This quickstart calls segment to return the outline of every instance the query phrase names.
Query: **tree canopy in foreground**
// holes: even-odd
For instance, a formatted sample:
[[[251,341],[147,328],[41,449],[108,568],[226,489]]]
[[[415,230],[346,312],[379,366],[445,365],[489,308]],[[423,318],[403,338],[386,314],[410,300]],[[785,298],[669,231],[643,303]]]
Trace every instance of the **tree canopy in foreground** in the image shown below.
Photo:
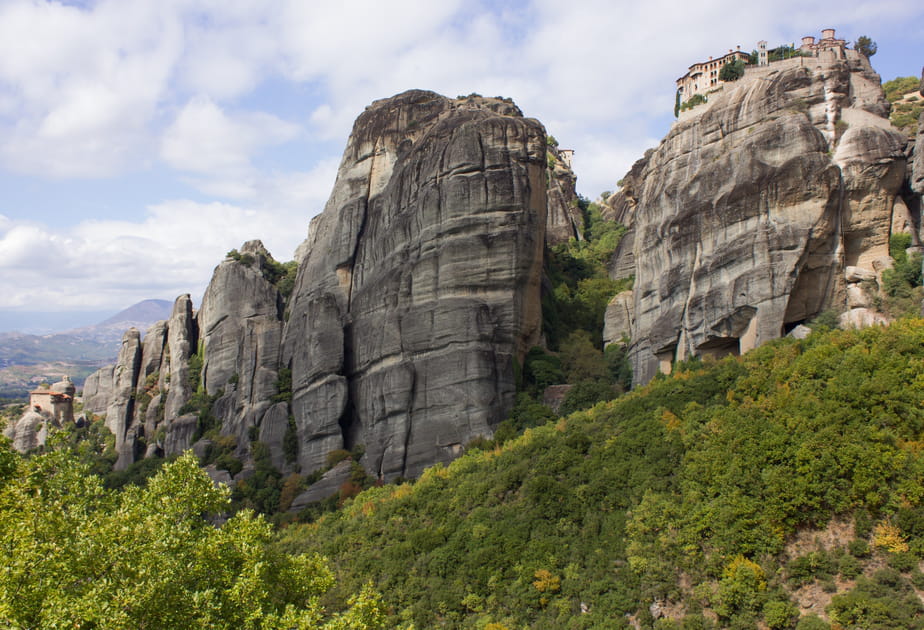
[[[119,492],[106,489],[99,478],[66,452],[54,451],[25,460],[0,443],[0,531],[4,532],[0,553],[0,620],[15,628],[314,628],[363,630],[383,627],[383,612],[377,595],[367,586],[351,599],[349,611],[332,616],[326,615],[319,600],[335,583],[325,560],[317,554],[288,555],[276,552],[267,544],[274,535],[268,522],[249,511],[239,512],[218,528],[203,517],[228,509],[228,490],[214,485],[190,453],[167,465],[143,487],[130,486]]]

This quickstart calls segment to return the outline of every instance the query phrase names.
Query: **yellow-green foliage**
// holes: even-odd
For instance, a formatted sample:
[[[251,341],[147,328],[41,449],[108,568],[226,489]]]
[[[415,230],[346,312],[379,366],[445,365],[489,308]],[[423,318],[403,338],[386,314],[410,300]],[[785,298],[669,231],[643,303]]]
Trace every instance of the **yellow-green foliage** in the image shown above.
[[[900,99],[906,94],[916,91],[919,87],[919,77],[908,76],[906,77],[899,77],[884,83],[882,85],[886,98],[890,103]]]
[[[883,87],[887,100],[893,105],[889,121],[896,127],[906,132],[911,137],[917,133],[918,124],[921,114],[924,109],[924,100],[918,95],[913,96],[907,100],[902,99],[907,94],[918,91],[920,80],[916,77],[911,76],[907,77],[900,77],[884,83]]]
[[[681,572],[694,587],[703,586],[697,606],[710,605],[730,626],[785,628],[796,614],[777,576],[786,574],[781,554],[785,541],[801,526],[824,526],[832,516],[857,513],[894,526],[911,553],[924,558],[924,451],[917,446],[924,436],[924,320],[904,320],[885,328],[817,333],[804,340],[782,339],[741,357],[710,364],[691,363],[629,395],[528,431],[497,448],[469,453],[448,466],[431,468],[414,484],[376,488],[358,495],[340,512],[285,531],[279,545],[289,552],[315,551],[331,557],[343,592],[352,592],[372,578],[393,610],[392,626],[482,628],[493,622],[512,627],[625,628],[625,614],[645,615],[653,599],[693,597],[681,588]],[[901,619],[922,618],[910,608]]]
[[[581,207],[585,217],[585,239],[581,241],[574,240],[553,247],[548,258],[547,272],[553,288],[552,293],[543,296],[544,329],[552,348],[557,349],[565,336],[580,328],[594,335],[596,345],[602,346],[599,336],[603,328],[603,317],[607,304],[617,292],[631,287],[631,280],[615,281],[609,279],[607,265],[626,230],[621,224],[603,219],[600,205],[581,199]]]
[[[335,581],[324,559],[315,554],[281,555],[268,546],[273,531],[263,519],[243,510],[218,528],[203,517],[228,509],[228,492],[215,486],[190,453],[166,465],[143,489],[133,485],[118,493],[105,489],[98,478],[64,451],[55,451],[23,460],[0,443],[0,531],[4,532],[0,553],[0,619],[7,628],[155,628],[174,629],[211,628],[325,628],[341,630],[383,627],[384,613],[377,594],[370,588],[360,586],[346,613],[328,619],[319,600]]]

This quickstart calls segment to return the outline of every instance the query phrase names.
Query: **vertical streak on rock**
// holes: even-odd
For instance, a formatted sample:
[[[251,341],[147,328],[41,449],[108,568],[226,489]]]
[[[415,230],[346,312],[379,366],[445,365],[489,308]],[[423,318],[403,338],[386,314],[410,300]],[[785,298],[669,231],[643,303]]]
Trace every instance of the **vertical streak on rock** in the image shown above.
[[[301,442],[300,461],[303,470],[317,469],[329,449],[364,443],[366,466],[386,478],[417,475],[424,466],[456,457],[466,442],[477,435],[489,435],[513,402],[512,361],[526,353],[525,341],[538,339],[539,316],[538,291],[546,211],[544,130],[505,101],[472,98],[454,102],[431,93],[410,92],[374,104],[357,119],[326,211],[315,222],[290,308],[292,315],[286,328],[283,360],[293,360],[293,408]],[[322,346],[338,345],[335,352],[319,352]]]
[[[784,61],[746,73],[744,78],[714,94],[700,110],[678,121],[663,141],[632,168],[610,206],[612,214],[631,224],[633,255],[620,254],[612,269],[627,278],[626,262],[634,266],[633,338],[629,350],[637,383],[647,382],[675,349],[678,357],[739,352],[783,334],[787,329],[844,300],[844,264],[868,267],[887,252],[891,213],[904,170],[901,143],[884,116],[888,111],[878,80],[867,61],[850,50],[845,58]]]

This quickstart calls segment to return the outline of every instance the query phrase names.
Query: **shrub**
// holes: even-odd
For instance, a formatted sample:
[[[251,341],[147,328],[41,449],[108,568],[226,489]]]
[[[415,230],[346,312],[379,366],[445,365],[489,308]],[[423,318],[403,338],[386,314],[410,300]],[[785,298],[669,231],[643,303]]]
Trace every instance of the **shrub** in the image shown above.
[[[720,69],[719,78],[721,81],[730,82],[736,81],[744,75],[745,62],[739,59],[732,62],[728,62]]]
[[[771,600],[766,603],[763,608],[763,618],[768,627],[772,630],[781,630],[785,628],[791,628],[794,620],[799,616],[799,609],[792,602],[776,600]]]
[[[685,111],[694,107],[701,104],[706,103],[708,99],[704,95],[700,94],[695,94],[695,95],[680,105],[679,111]]]
[[[763,569],[756,563],[738,554],[725,568],[719,584],[719,602],[715,609],[722,617],[729,617],[740,612],[753,612],[758,609],[761,594],[766,590],[766,582]]]
[[[798,623],[796,625],[796,630],[831,630],[831,625],[816,615],[810,614],[799,619]]]
[[[804,584],[809,583],[816,579],[823,579],[828,578],[834,573],[834,565],[831,559],[825,551],[824,550],[814,551],[794,559],[788,563],[787,567],[789,575],[789,580],[797,584]]]

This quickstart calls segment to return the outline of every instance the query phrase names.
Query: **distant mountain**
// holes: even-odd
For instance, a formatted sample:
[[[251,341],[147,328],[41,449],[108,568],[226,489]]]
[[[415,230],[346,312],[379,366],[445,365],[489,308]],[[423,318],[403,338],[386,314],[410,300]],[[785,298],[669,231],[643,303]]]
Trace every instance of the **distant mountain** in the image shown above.
[[[109,318],[95,325],[69,330],[60,334],[83,340],[91,340],[106,344],[114,344],[115,350],[112,354],[113,359],[125,330],[132,327],[138,328],[143,334],[149,326],[155,322],[169,318],[174,303],[166,300],[149,299],[137,303],[123,310]]]
[[[108,326],[114,324],[121,324],[135,322],[153,323],[165,319],[169,318],[173,306],[173,302],[166,300],[148,299],[137,303],[121,311],[96,326]]]
[[[122,336],[128,328],[135,327],[143,332],[155,322],[169,317],[173,302],[152,299],[142,301],[127,308],[95,325],[77,328],[54,334],[36,335],[15,332],[11,333],[0,333],[0,395],[22,395],[40,382],[57,380],[65,374],[70,375],[79,388],[86,375],[103,365],[113,362],[117,355]]]

